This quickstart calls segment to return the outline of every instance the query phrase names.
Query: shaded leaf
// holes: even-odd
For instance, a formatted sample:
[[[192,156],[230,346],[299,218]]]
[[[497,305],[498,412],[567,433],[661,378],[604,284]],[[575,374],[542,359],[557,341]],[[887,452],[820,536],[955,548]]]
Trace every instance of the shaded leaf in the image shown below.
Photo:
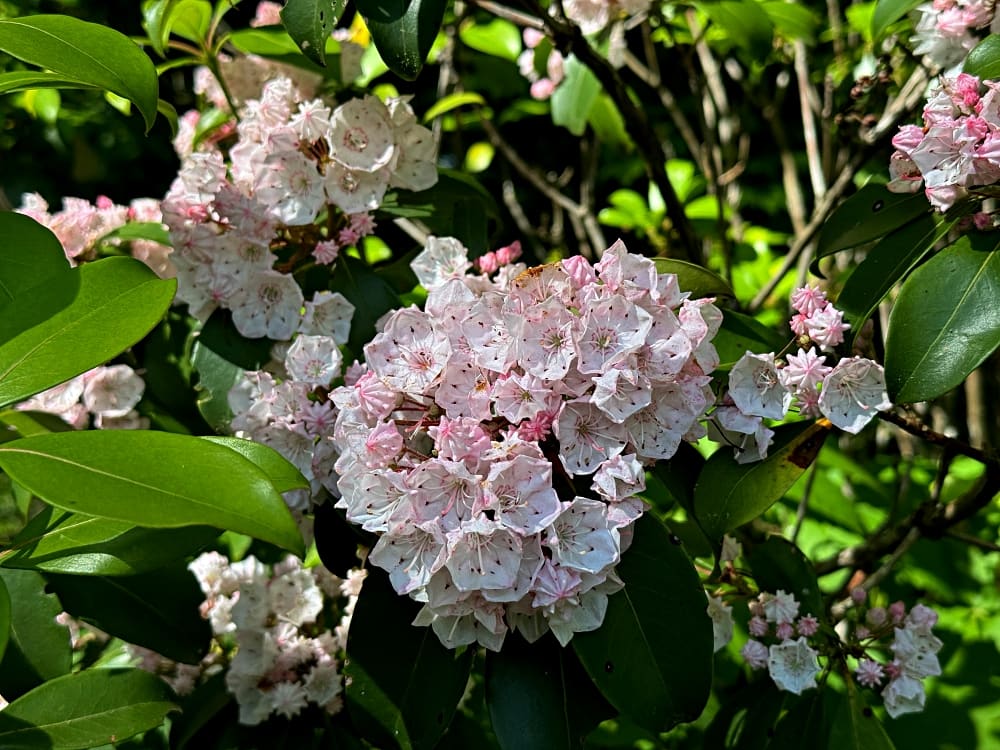
[[[866,706],[862,697],[853,682],[849,680],[847,684],[847,695],[840,697],[838,706],[832,717],[829,739],[829,747],[839,750],[893,750],[894,746],[881,723],[874,715],[870,708]]]
[[[809,42],[813,41],[820,24],[818,17],[808,6],[776,0],[764,0],[760,4],[774,26],[776,32],[787,39]]]
[[[288,0],[281,11],[281,19],[288,33],[305,55],[320,66],[326,66],[326,42],[335,28],[345,8],[346,0]]]
[[[52,505],[68,510],[160,528],[205,524],[238,532],[270,542],[301,555],[304,551],[301,536],[289,510],[265,473],[233,450],[195,437],[159,432],[125,431],[88,431],[41,435],[0,445],[0,466],[18,482]]]
[[[318,65],[311,57],[304,56],[296,42],[283,28],[248,28],[234,31],[228,35],[227,41],[241,51],[284,63],[313,72],[325,78],[339,82],[341,77],[340,55],[341,47],[339,42],[331,37],[326,38],[325,49],[325,66]],[[227,112],[222,112],[227,118],[232,116]]]
[[[765,679],[741,686],[737,691],[725,695],[720,707],[705,732],[705,746],[738,750],[762,750],[767,744],[769,735],[779,715],[788,694],[779,690],[771,680]]]
[[[65,15],[37,15],[0,20],[0,50],[26,62],[96,87],[105,89],[133,102],[144,118],[147,132],[151,129],[156,117],[159,86],[154,64],[130,38],[109,27],[84,21]]]
[[[604,719],[613,716],[615,712],[596,689],[572,650],[563,648],[549,635],[530,645],[519,634],[506,637],[502,650],[498,653],[488,652],[486,659],[486,699],[493,728],[501,747],[507,750],[553,750],[582,748],[586,735]]]
[[[8,750],[36,750],[41,747],[56,750],[84,750],[106,744],[109,739],[123,740],[159,725],[168,713],[177,709],[172,692],[163,680],[153,674],[140,670],[92,669],[51,680],[11,703],[0,715],[0,746]]]
[[[55,276],[68,273],[72,270],[60,242],[50,230],[28,216],[9,211],[0,212],[0,309],[15,298]]]
[[[423,66],[441,26],[448,0],[410,0],[401,16],[385,21],[369,16],[364,17],[371,37],[383,60],[390,70],[406,80],[415,80]]]
[[[883,37],[891,25],[902,18],[908,13],[924,2],[924,0],[878,0],[875,6],[871,21],[871,35],[873,40],[878,41]]]
[[[5,584],[2,577],[0,577],[0,663],[2,663],[11,631],[11,600]]]
[[[176,285],[175,280],[160,280],[145,264],[131,258],[117,257],[94,262],[42,281],[37,296],[29,293],[0,309],[0,389],[0,407],[23,400],[45,389],[63,382],[97,365],[102,364],[139,340],[153,328],[170,305]]]
[[[50,590],[58,595],[65,611],[122,640],[148,648],[172,660],[197,665],[210,647],[212,631],[208,621],[200,617],[199,608],[205,598],[197,581],[182,563],[152,572],[126,577],[46,575]]]
[[[825,257],[879,238],[930,211],[930,206],[922,192],[915,194],[898,194],[889,192],[885,186],[880,184],[867,184],[840,205],[825,223],[818,236],[816,253],[811,268],[812,272],[818,275],[818,261]]]
[[[316,549],[324,567],[339,576],[346,577],[349,570],[359,566],[358,547],[360,543],[370,550],[377,541],[375,535],[364,531],[358,526],[347,521],[344,510],[334,507],[333,501],[326,501],[314,506],[314,530]]]
[[[698,576],[685,551],[674,542],[666,528],[653,515],[645,514],[635,525],[634,539],[617,569],[626,588],[610,596],[604,623],[597,631],[575,634],[571,643],[591,678],[611,704],[637,724],[653,732],[665,731],[679,723],[695,719],[705,706],[711,685],[713,641],[712,624],[706,612],[706,599]]]
[[[812,750],[826,750],[830,732],[830,728],[825,709],[826,690],[810,690],[796,700],[776,725],[773,736],[767,746],[767,750],[798,750],[804,746],[808,747]]]
[[[691,292],[691,298],[697,298],[719,296],[736,297],[732,287],[719,275],[700,265],[676,259],[656,258],[654,262],[658,273],[670,273],[676,275],[679,287],[682,292]]]
[[[395,593],[385,573],[379,569],[370,569],[354,613],[347,646],[347,659],[344,670],[349,681],[345,690],[348,709],[355,724],[366,738],[380,745],[395,744],[404,750],[433,747],[447,727],[465,689],[474,651],[470,647],[460,653],[443,647],[431,628],[410,625],[421,605]]]
[[[728,369],[734,364],[748,351],[755,353],[777,352],[786,346],[790,336],[783,336],[750,316],[727,309],[723,311],[723,320],[719,331],[713,341],[720,360],[720,369]]]
[[[601,90],[601,85],[592,71],[575,56],[571,54],[564,61],[565,78],[555,90],[551,98],[552,123],[566,127],[574,136],[580,136],[584,133],[591,110]]]
[[[722,447],[709,458],[702,470],[695,488],[695,512],[700,524],[710,539],[716,542],[727,532],[757,517],[784,495],[816,457],[830,428],[825,419],[815,423],[801,422],[778,426],[766,460],[744,464],[737,463],[730,450]]]
[[[958,385],[1000,345],[1000,307],[996,303],[1000,290],[1000,244],[992,234],[976,233],[963,236],[954,244],[939,253],[915,271],[902,286],[891,313],[886,341],[885,372],[888,394],[894,403],[909,403],[932,399]]]
[[[818,618],[823,618],[825,609],[816,575],[811,563],[795,544],[779,536],[771,536],[764,543],[754,545],[748,555],[748,561],[760,590],[774,593],[780,590],[794,594],[796,599],[801,604],[800,615],[811,614]]]
[[[357,10],[367,19],[371,19],[378,22],[387,23],[398,20],[404,15],[409,4],[408,0],[356,0]]]
[[[45,582],[41,575],[33,571],[0,570],[0,575],[10,598],[10,628],[6,651],[0,666],[0,695],[11,701],[43,682],[68,673],[71,667],[71,648],[69,630],[55,621],[56,616],[64,610],[54,595],[45,593]]]
[[[719,2],[697,2],[693,4],[709,18],[712,23],[722,29],[730,40],[758,60],[764,60],[771,51],[773,36],[773,26],[767,13],[756,2],[741,2],[737,0],[723,0]]]
[[[388,283],[361,260],[348,256],[341,256],[338,260],[330,279],[330,289],[341,294],[355,306],[348,344],[352,351],[359,353],[363,350],[364,345],[375,336],[375,322],[385,313],[401,306],[399,298]]]

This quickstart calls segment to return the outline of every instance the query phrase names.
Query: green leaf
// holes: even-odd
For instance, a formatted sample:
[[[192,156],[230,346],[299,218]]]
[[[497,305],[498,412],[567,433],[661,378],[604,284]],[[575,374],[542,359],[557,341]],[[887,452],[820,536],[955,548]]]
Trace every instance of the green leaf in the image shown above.
[[[727,532],[757,517],[784,495],[816,457],[830,428],[825,421],[815,423],[801,422],[778,426],[766,460],[739,465],[728,448],[721,448],[709,458],[702,470],[695,488],[695,512],[700,524],[710,538],[716,543]]]
[[[691,721],[699,716],[707,701],[711,684],[713,641],[712,626],[706,611],[706,598],[696,571],[682,548],[674,543],[667,529],[652,515],[646,514],[635,525],[634,540],[618,567],[618,573],[626,585],[622,591],[610,595],[603,625],[596,631],[575,634],[572,644],[591,678],[611,704],[637,724],[652,732],[666,731],[681,722]]]
[[[747,351],[762,353],[779,351],[786,346],[791,335],[783,336],[749,316],[726,309],[723,313],[723,321],[720,329],[713,341],[720,359],[720,369],[727,369],[737,362]]]
[[[837,307],[845,311],[851,321],[856,336],[864,322],[868,320],[894,285],[910,271],[954,226],[955,221],[943,219],[935,215],[927,214],[887,235],[869,250],[865,258],[852,273],[846,282],[837,300]]]
[[[239,50],[304,69],[340,83],[341,72],[339,63],[341,47],[339,42],[331,37],[327,38],[325,45],[325,67],[317,64],[310,58],[303,55],[296,43],[283,28],[249,28],[235,31],[227,36],[227,41]],[[231,117],[231,113],[225,112],[227,118]]]
[[[182,38],[197,44],[204,44],[207,40],[212,14],[212,5],[206,0],[180,0],[171,6],[169,16],[165,19],[167,32],[171,32]]]
[[[181,562],[173,566],[148,573],[125,577],[46,575],[50,590],[58,595],[65,611],[111,635],[152,650],[174,661],[197,665],[208,651],[213,636],[209,622],[201,617],[199,609],[205,598],[197,581]]]
[[[771,680],[752,682],[725,694],[725,699],[705,731],[704,740],[705,747],[724,748],[735,750],[762,750],[789,694],[779,690]]]
[[[367,18],[384,23],[396,21],[404,15],[409,4],[408,0],[356,0],[357,11]]]
[[[758,60],[765,60],[771,52],[773,37],[773,26],[767,13],[755,2],[748,2],[737,0],[724,0],[720,2],[695,2],[694,5],[709,18],[712,23],[723,30],[727,38]]]
[[[773,735],[767,746],[767,750],[799,750],[803,747],[808,747],[812,750],[827,750],[830,731],[825,710],[825,698],[828,692],[833,695],[833,691],[811,690],[799,698],[788,710],[775,726]]]
[[[425,112],[423,120],[426,123],[445,113],[466,105],[485,105],[486,101],[481,95],[475,92],[457,92],[440,99]]]
[[[838,708],[832,718],[829,739],[829,747],[839,750],[894,750],[894,746],[882,725],[867,706],[853,682],[847,680],[847,696],[840,699]]]
[[[983,80],[992,80],[1000,78],[1000,35],[990,34],[972,49],[963,63],[963,72],[976,76]]]
[[[65,15],[38,15],[0,20],[0,50],[26,62],[96,87],[108,90],[133,102],[144,118],[147,132],[151,129],[156,117],[159,85],[154,65],[147,55],[129,38],[109,27],[84,21]]]
[[[410,625],[421,605],[395,593],[383,571],[370,569],[352,618],[344,670],[348,680],[345,690],[348,709],[355,724],[367,739],[384,748],[396,744],[403,750],[416,750],[433,747],[447,727],[465,689],[475,649],[468,648],[460,653],[444,647],[431,628]]]
[[[471,18],[464,20],[459,30],[459,37],[463,44],[482,53],[511,61],[516,61],[522,50],[521,32],[516,25],[504,19],[495,18],[487,23],[478,23]]]
[[[2,663],[10,635],[11,629],[11,599],[2,577],[0,577],[0,663]]]
[[[580,136],[584,133],[591,110],[601,90],[601,86],[593,72],[575,56],[571,54],[566,59],[564,63],[565,78],[551,96],[551,110],[553,123],[565,127],[575,136]]]
[[[613,716],[614,712],[596,689],[572,650],[562,648],[553,637],[548,636],[531,645],[518,635],[509,635],[499,653],[488,652],[486,659],[486,698],[493,729],[503,750],[571,750],[582,747],[585,736],[604,719]]]
[[[159,432],[125,431],[87,431],[36,436],[0,445],[0,465],[13,479],[53,505],[67,510],[158,528],[204,525],[230,530],[265,540],[302,556],[304,551],[302,538],[290,512],[266,474],[234,450],[195,437]]]
[[[46,583],[41,575],[33,571],[20,571],[0,569],[0,577],[8,593],[10,601],[10,627],[7,648],[0,666],[0,694],[11,701],[43,682],[68,673],[71,668],[71,650],[69,630],[54,620],[63,610],[56,596],[45,592]]]
[[[305,56],[320,66],[326,66],[326,43],[345,9],[346,0],[288,0],[281,11],[281,19],[288,33]]]
[[[0,74],[0,94],[5,94],[28,90],[49,88],[66,89],[91,89],[96,87],[66,75],[40,71],[14,71]]]
[[[362,261],[349,256],[340,256],[329,281],[332,291],[340,292],[355,308],[348,345],[353,352],[361,352],[365,344],[375,336],[375,323],[385,313],[401,306],[399,299],[388,283]]]
[[[153,241],[165,245],[171,245],[169,233],[163,224],[156,222],[129,222],[102,237],[100,242],[105,243],[116,240],[124,241],[143,240]]]
[[[675,259],[655,258],[654,262],[658,273],[671,273],[676,275],[679,287],[682,292],[691,292],[691,298],[697,298],[716,296],[723,296],[736,297],[730,285],[719,275],[699,265],[689,262]]]
[[[783,0],[766,0],[759,4],[773,24],[776,32],[787,39],[804,41],[808,43],[813,41],[820,22],[815,13],[808,6],[787,2]]]
[[[871,21],[871,38],[876,41],[881,40],[888,30],[890,26],[921,4],[925,0],[878,0],[875,6]]]
[[[633,143],[625,125],[624,119],[614,102],[609,95],[601,91],[591,107],[588,117],[588,123],[592,128],[598,141],[603,144],[617,144],[623,146],[626,150],[631,150]],[[651,183],[651,188],[655,188],[655,184]]]
[[[771,536],[764,543],[753,546],[748,555],[748,561],[760,590],[774,593],[779,590],[794,594],[801,605],[800,614],[810,614],[819,618],[824,617],[825,609],[816,575],[811,563],[795,544],[779,536]]]
[[[0,310],[16,297],[40,285],[52,277],[69,273],[71,268],[60,242],[50,230],[28,216],[14,212],[0,212]]]
[[[818,275],[818,261],[825,257],[879,238],[930,211],[930,206],[922,192],[915,194],[898,194],[889,192],[885,186],[880,184],[868,184],[840,205],[825,223],[819,234],[816,253],[811,270]]]
[[[448,0],[409,0],[405,12],[396,19],[383,21],[371,16],[364,17],[372,39],[383,60],[390,70],[406,80],[415,80],[423,66],[441,26]]]
[[[169,27],[166,22],[172,8],[177,4],[178,0],[145,0],[142,5],[142,19],[141,24],[148,36],[151,44],[155,51],[162,57],[166,57],[166,47],[169,36]]]
[[[211,543],[220,533],[213,527],[186,527],[182,529],[153,529],[138,527],[128,522],[64,512],[49,507],[34,517],[0,554],[0,565],[13,568],[32,569],[55,573],[115,576],[147,572],[194,553]]]
[[[996,303],[1000,290],[1000,243],[993,234],[976,233],[963,236],[953,245],[942,251],[915,271],[903,284],[890,316],[886,344],[885,373],[889,396],[894,403],[910,403],[935,398],[959,384],[1000,345],[1000,307]]]
[[[296,489],[309,489],[309,484],[298,469],[278,452],[266,445],[244,438],[221,436],[209,436],[201,438],[211,442],[222,445],[235,451],[256,465],[269,479],[276,490],[281,493]]]
[[[56,750],[84,750],[106,744],[109,738],[117,742],[158,726],[168,713],[177,709],[172,692],[163,680],[153,674],[136,669],[122,670],[92,669],[51,680],[13,702],[0,715],[0,745],[7,750],[36,750],[41,747]]]
[[[153,328],[170,305],[176,285],[175,280],[162,280],[140,261],[123,256],[94,262],[47,279],[39,284],[37,295],[28,294],[0,308],[0,373],[0,407],[7,406],[67,380],[111,358],[138,341]]]

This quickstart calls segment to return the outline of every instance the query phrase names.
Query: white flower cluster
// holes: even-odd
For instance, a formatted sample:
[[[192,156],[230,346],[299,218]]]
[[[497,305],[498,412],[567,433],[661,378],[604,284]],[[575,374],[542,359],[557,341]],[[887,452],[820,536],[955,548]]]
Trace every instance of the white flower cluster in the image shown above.
[[[920,14],[914,35],[910,40],[914,47],[914,55],[925,56],[927,63],[943,68],[955,66],[962,62],[980,39],[974,32],[989,25],[994,17],[994,3],[990,0],[935,0],[921,5],[916,9]]]
[[[380,536],[368,559],[388,571],[393,588],[425,604],[415,623],[431,625],[443,643],[451,647],[476,642],[498,651],[508,630],[516,627],[532,642],[550,629],[564,645],[577,632],[596,629],[603,621],[608,595],[622,586],[613,571],[630,539],[631,525],[643,512],[644,464],[673,456],[682,440],[696,440],[706,433],[700,421],[714,398],[708,384],[719,359],[711,342],[722,316],[710,300],[690,300],[671,274],[658,274],[652,261],[629,253],[620,241],[607,250],[596,267],[580,256],[542,267],[502,266],[495,278],[471,274],[465,248],[455,240],[432,238],[412,266],[429,293],[425,312],[414,308],[395,311],[365,349],[367,370],[357,381],[330,394],[340,410],[335,431],[338,484],[349,520]]]
[[[252,556],[234,564],[217,552],[201,554],[190,566],[207,598],[200,611],[210,621],[216,639],[234,638],[237,648],[226,673],[226,686],[239,703],[239,722],[255,726],[275,713],[291,719],[310,703],[315,704],[332,714],[342,709],[342,681],[338,666],[338,655],[344,650],[350,618],[364,577],[363,571],[352,571],[349,578],[341,580],[320,566],[306,570],[300,561],[290,556],[270,571]],[[345,599],[335,614],[340,620],[332,631],[322,624],[331,602]]]
[[[799,616],[799,604],[793,595],[780,590],[773,594],[764,592],[749,605],[752,617],[748,626],[752,637],[743,647],[741,654],[753,669],[767,668],[772,679],[780,689],[799,694],[805,690],[816,686],[816,676],[820,671],[818,652],[809,645],[808,639],[817,633],[819,628],[818,620],[810,614]],[[762,642],[763,637],[776,641],[769,646]]]
[[[98,429],[147,429],[150,421],[134,411],[144,394],[145,382],[129,365],[120,364],[109,366],[100,366],[58,385],[39,393],[16,406],[18,410],[43,412],[56,415],[75,428],[84,429],[92,425]]]
[[[238,141],[228,150],[228,166],[221,151],[211,146],[186,158],[161,208],[170,230],[179,285],[177,298],[187,303],[194,317],[204,320],[218,307],[231,309],[235,326],[244,337],[288,340],[300,327],[303,295],[291,272],[307,262],[331,264],[340,248],[352,245],[375,228],[367,212],[379,206],[389,186],[422,191],[436,182],[435,147],[430,131],[420,126],[405,99],[350,99],[331,110],[322,100],[298,101],[290,79],[280,77],[266,84],[260,99],[248,101],[237,129]]]

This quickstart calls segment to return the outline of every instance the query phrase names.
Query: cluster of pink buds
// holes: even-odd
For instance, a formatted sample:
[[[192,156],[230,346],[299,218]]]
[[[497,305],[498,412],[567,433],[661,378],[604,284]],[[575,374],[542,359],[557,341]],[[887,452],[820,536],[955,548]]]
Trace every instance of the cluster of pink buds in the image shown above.
[[[923,186],[929,202],[941,212],[947,211],[955,202],[968,196],[971,188],[993,185],[1000,180],[1000,102],[997,97],[1000,83],[993,81],[980,81],[977,77],[963,73],[954,78],[944,78],[925,105],[922,125],[903,125],[892,141],[896,149],[891,159],[889,189],[895,192],[915,192]],[[984,229],[993,224],[984,217],[977,217],[977,225]]]
[[[538,100],[547,100],[564,78],[564,59],[561,53],[548,42],[542,32],[535,29],[527,28],[522,32],[525,48],[518,58],[517,63],[521,74],[531,82],[531,96]]]
[[[425,603],[416,623],[429,625],[450,648],[476,642],[497,651],[509,629],[517,628],[531,641],[550,629],[564,645],[575,632],[597,629],[603,621],[608,595],[622,586],[613,571],[630,539],[631,525],[643,513],[644,465],[673,456],[682,440],[696,440],[706,433],[700,422],[713,399],[709,374],[719,362],[711,341],[721,322],[721,313],[708,299],[689,300],[674,275],[658,273],[652,260],[629,254],[620,241],[606,251],[596,266],[579,256],[537,268],[504,264],[494,276],[471,273],[466,251],[456,240],[432,238],[412,266],[429,294],[425,310],[401,309],[387,316],[381,332],[365,347],[366,371],[354,382],[330,393],[340,410],[335,431],[340,500],[349,520],[380,536],[368,559],[388,572],[395,591]]]
[[[751,637],[740,652],[752,669],[767,668],[772,679],[780,689],[799,694],[805,690],[816,686],[816,676],[821,671],[818,661],[818,652],[809,645],[810,640],[819,630],[819,621],[811,614],[799,615],[800,604],[792,594],[779,590],[775,593],[763,592],[749,604],[751,616],[748,626]]]
[[[883,368],[872,360],[861,357],[842,358],[832,367],[826,364],[826,355],[820,355],[811,344],[808,351],[800,347],[783,363],[772,353],[760,354],[746,353],[730,370],[728,397],[714,414],[716,427],[729,441],[737,446],[739,460],[754,460],[763,454],[770,439],[770,431],[763,427],[763,418],[779,420],[786,416],[794,400],[801,415],[811,417],[823,416],[840,429],[856,434],[867,425],[877,412],[892,407],[886,392]],[[826,300],[825,293],[817,289],[805,287],[795,291],[792,296],[793,316],[789,325],[799,337],[799,343],[818,344],[826,353],[843,341],[843,333],[850,327],[842,320],[842,313]]]

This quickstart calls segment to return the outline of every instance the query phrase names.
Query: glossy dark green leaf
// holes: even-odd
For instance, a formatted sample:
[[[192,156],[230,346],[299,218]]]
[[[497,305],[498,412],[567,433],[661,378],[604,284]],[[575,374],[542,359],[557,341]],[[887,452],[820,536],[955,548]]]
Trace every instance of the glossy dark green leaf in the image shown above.
[[[889,192],[883,184],[868,184],[840,205],[825,223],[818,236],[816,253],[811,269],[814,273],[818,273],[818,261],[825,257],[879,238],[930,211],[930,206],[922,192],[915,194],[898,194]]]
[[[399,298],[388,283],[362,261],[349,256],[341,256],[338,260],[330,279],[330,289],[343,295],[355,308],[348,344],[352,351],[359,353],[363,350],[364,345],[375,336],[375,322],[387,312],[401,306]]]
[[[70,76],[42,71],[13,71],[0,74],[0,94],[6,94],[35,89],[51,88],[62,89],[92,89],[96,87],[81,81]]]
[[[754,681],[730,693],[726,693],[719,709],[706,729],[704,739],[705,747],[722,748],[729,750],[764,750],[774,725],[789,694],[781,691],[766,677],[761,680]]]
[[[346,5],[346,0],[288,0],[281,11],[281,19],[288,33],[307,57],[320,66],[326,66],[326,42],[335,28]]]
[[[11,600],[5,584],[2,577],[0,577],[0,663],[2,663],[11,631]]]
[[[829,747],[839,750],[894,750],[894,746],[881,723],[868,706],[852,681],[848,681],[847,695],[840,698],[839,705],[832,717],[829,739]]]
[[[129,38],[109,27],[84,21],[65,15],[37,15],[0,20],[0,50],[28,63],[109,91],[133,102],[144,118],[147,132],[151,128],[156,117],[159,86],[154,65],[145,53]]]
[[[976,76],[983,80],[994,80],[1000,77],[1000,35],[991,34],[986,37],[970,51],[963,64],[963,72]]]
[[[45,293],[38,296],[27,294],[3,307],[0,321],[0,407],[23,400],[40,391],[65,381],[108,360],[138,341],[156,325],[172,302],[176,281],[159,279],[145,264],[131,258],[115,257],[88,264],[44,281]]]
[[[13,568],[34,569],[47,572],[85,575],[126,576],[153,570],[194,553],[211,543],[220,533],[213,527],[185,527],[181,529],[153,529],[136,526],[129,522],[65,512],[50,507],[37,514],[0,554],[0,565]]]
[[[719,275],[700,265],[676,259],[657,258],[653,260],[659,273],[670,273],[676,275],[679,287],[682,292],[691,292],[691,297],[695,298],[724,296],[735,297],[732,287]]]
[[[474,651],[471,647],[460,653],[443,647],[431,628],[410,625],[421,605],[395,593],[384,573],[378,569],[370,569],[352,619],[344,670],[348,680],[345,690],[348,709],[355,724],[367,739],[383,747],[399,746],[402,750],[432,748],[445,730],[465,689]]]
[[[837,307],[845,311],[852,324],[855,335],[862,325],[874,312],[893,286],[909,272],[948,232],[955,223],[927,214],[882,238],[867,254],[845,283],[837,301]]]
[[[811,750],[827,750],[830,730],[825,708],[826,690],[811,690],[806,692],[795,701],[774,728],[774,733],[767,746],[767,750],[799,750],[803,747],[807,747]],[[789,696],[786,703],[793,699]]]
[[[771,52],[773,37],[773,25],[767,13],[755,2],[741,2],[737,0],[723,0],[719,2],[695,2],[695,6],[708,17],[712,24],[722,29],[725,33],[726,37],[757,60],[764,60]]]
[[[727,532],[757,517],[784,495],[817,456],[830,428],[823,423],[800,422],[780,426],[775,429],[774,441],[768,450],[768,457],[761,461],[744,464],[737,463],[731,451],[725,447],[721,448],[709,458],[702,470],[695,488],[695,512],[700,524],[711,540],[717,541]]]
[[[13,702],[0,715],[0,746],[8,750],[84,750],[106,744],[109,740],[120,741],[158,726],[169,712],[177,710],[172,692],[163,680],[153,674],[139,670],[92,669],[51,680]]]
[[[199,613],[199,606],[206,600],[198,583],[182,562],[148,573],[125,577],[89,576],[85,577],[54,574],[45,574],[50,590],[58,595],[64,608],[69,614],[127,642],[148,648],[172,660],[189,664],[198,664],[210,647],[212,633],[210,625]]]
[[[63,610],[56,596],[45,592],[45,581],[38,572],[0,569],[0,575],[10,598],[10,627],[7,648],[0,666],[0,695],[11,701],[43,682],[68,673],[71,667],[71,650],[69,630],[54,620]]]
[[[355,4],[358,10],[365,18],[384,23],[396,21],[404,15],[409,4],[408,0],[357,0]]]
[[[146,32],[153,48],[161,57],[165,57],[166,45],[170,34],[169,26],[167,22],[172,8],[177,4],[179,0],[145,0],[142,5],[142,27]]]
[[[390,21],[382,21],[373,17],[365,18],[371,37],[383,60],[390,70],[406,80],[415,80],[423,66],[441,26],[448,0],[410,0],[402,16]]]
[[[615,713],[596,689],[572,649],[563,649],[551,635],[529,645],[517,634],[506,638],[500,653],[488,652],[486,659],[486,700],[493,728],[503,750],[571,750],[583,747],[585,736],[603,720]]]
[[[779,536],[771,536],[763,543],[754,545],[748,554],[748,560],[759,589],[773,593],[781,590],[795,595],[796,600],[800,602],[800,615],[810,614],[821,619],[825,611],[817,578],[811,563],[795,544]]]
[[[243,533],[280,546],[301,555],[304,550],[301,536],[289,510],[265,473],[234,450],[194,437],[161,432],[123,431],[88,431],[41,435],[0,445],[0,466],[18,482],[46,501],[62,509],[159,528],[171,528],[193,525],[207,525]]]
[[[551,108],[553,123],[566,127],[574,136],[581,136],[585,131],[590,112],[601,90],[601,86],[593,72],[574,55],[569,55],[564,62],[565,78],[551,96]]]
[[[597,631],[575,634],[572,644],[592,680],[613,706],[640,726],[652,732],[665,731],[679,723],[693,720],[701,713],[708,698],[712,677],[713,634],[711,622],[706,612],[706,599],[698,576],[685,551],[674,542],[666,528],[653,515],[647,514],[636,523],[633,544],[622,557],[618,572],[625,585],[624,589],[610,596],[604,623]]]
[[[52,277],[70,272],[71,268],[60,242],[51,231],[30,217],[15,212],[5,211],[0,213],[0,310],[15,298]]]
[[[359,544],[370,550],[377,541],[375,535],[363,530],[358,526],[347,521],[344,510],[335,508],[332,500],[317,504],[314,509],[314,531],[316,550],[325,568],[339,576],[346,577],[350,569],[358,567],[359,562],[358,551]]]
[[[871,30],[872,39],[878,41],[884,36],[890,26],[921,4],[925,0],[878,0],[872,15]]]
[[[890,316],[886,342],[885,375],[890,398],[893,402],[908,403],[932,399],[958,385],[1000,345],[1000,306],[996,302],[1000,293],[1000,257],[998,241],[992,234],[977,233],[962,236],[957,242],[939,253],[915,271],[903,284]]]
[[[216,747],[206,742],[201,733],[207,726],[226,716],[224,710],[234,702],[235,698],[228,690],[225,683],[226,672],[219,672],[200,685],[190,694],[183,699],[180,716],[172,717],[170,732],[170,748],[199,750],[203,747]]]
[[[750,316],[727,309],[723,311],[723,320],[719,331],[713,341],[721,363],[720,369],[728,369],[748,351],[755,353],[778,352],[787,345],[792,335],[790,329],[785,337]]]
[[[705,458],[690,444],[682,441],[675,456],[666,461],[657,461],[650,471],[662,482],[674,500],[689,513],[693,512],[694,504],[694,489],[701,470],[705,463]]]
[[[281,493],[296,489],[309,489],[309,484],[298,469],[279,453],[268,446],[243,438],[220,436],[210,436],[201,438],[217,444],[222,445],[235,451],[254,464],[267,475],[275,489]]]
[[[784,0],[765,0],[759,4],[768,16],[774,27],[774,31],[786,39],[795,40],[801,40],[809,43],[813,41],[820,26],[819,16],[807,5],[784,2]]]

